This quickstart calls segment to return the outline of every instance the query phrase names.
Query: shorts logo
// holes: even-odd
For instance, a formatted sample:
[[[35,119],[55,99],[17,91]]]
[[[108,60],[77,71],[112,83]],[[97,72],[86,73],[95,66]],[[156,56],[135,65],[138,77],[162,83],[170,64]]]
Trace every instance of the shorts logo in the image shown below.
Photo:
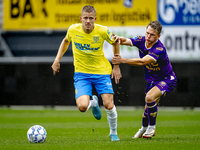
[[[113,85],[111,83],[107,82],[107,85],[110,85],[108,86]]]
[[[161,86],[165,86],[166,84],[166,82],[162,81],[160,82]]]

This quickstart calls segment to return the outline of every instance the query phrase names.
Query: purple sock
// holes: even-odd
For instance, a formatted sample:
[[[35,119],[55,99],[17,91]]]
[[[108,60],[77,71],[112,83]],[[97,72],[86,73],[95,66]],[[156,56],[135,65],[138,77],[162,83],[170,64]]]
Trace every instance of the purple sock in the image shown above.
[[[157,106],[156,102],[151,102],[153,103],[147,103],[147,112],[149,121],[149,125],[155,125],[156,124],[157,110]]]
[[[148,119],[147,110],[144,110],[144,112],[142,118],[142,125],[143,127],[147,127],[148,125]]]

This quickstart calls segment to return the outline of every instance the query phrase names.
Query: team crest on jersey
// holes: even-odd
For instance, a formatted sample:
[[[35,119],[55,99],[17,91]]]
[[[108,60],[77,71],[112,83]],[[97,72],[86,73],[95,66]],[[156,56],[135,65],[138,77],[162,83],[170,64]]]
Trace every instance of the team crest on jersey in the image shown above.
[[[93,36],[93,40],[95,43],[99,41],[99,36]]]
[[[142,36],[138,36],[139,39],[142,39]]]
[[[162,51],[164,49],[162,47],[158,47],[155,49]]]

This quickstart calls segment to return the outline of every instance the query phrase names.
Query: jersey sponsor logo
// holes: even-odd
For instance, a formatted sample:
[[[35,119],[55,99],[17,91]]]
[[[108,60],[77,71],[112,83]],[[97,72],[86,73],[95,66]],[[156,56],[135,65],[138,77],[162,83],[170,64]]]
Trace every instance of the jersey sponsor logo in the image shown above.
[[[158,63],[149,63],[151,64],[147,64],[146,67],[148,70],[155,71],[160,71],[160,67],[158,67]]]
[[[159,58],[159,55],[156,55],[156,54],[152,52],[148,52],[148,54],[150,54],[158,58]]]
[[[200,0],[158,0],[158,20],[164,25],[200,25]]]
[[[76,35],[76,37],[84,38],[84,36]]]
[[[93,50],[91,51],[95,50],[99,50],[101,48],[99,47],[95,48],[91,48],[90,45],[91,44],[86,44],[78,43],[74,42],[75,47],[80,50]]]

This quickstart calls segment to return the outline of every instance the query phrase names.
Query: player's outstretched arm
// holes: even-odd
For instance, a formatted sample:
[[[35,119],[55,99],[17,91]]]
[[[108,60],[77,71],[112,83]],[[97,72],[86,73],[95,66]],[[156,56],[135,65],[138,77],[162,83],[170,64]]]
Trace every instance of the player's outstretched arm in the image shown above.
[[[57,53],[57,55],[51,67],[52,67],[53,73],[53,75],[56,75],[57,72],[59,72],[60,66],[60,61],[64,54],[67,50],[70,42],[66,39],[66,36],[62,41],[60,45],[59,49]]]
[[[132,44],[131,40],[123,37],[118,36],[114,34],[113,35],[114,40],[115,38],[115,42],[119,43],[121,45],[125,45],[132,46]]]
[[[134,66],[143,66],[151,63],[155,63],[155,58],[154,60],[151,56],[147,55],[145,57],[141,58],[136,58],[130,59],[126,58],[122,58],[121,55],[117,54],[113,57],[112,62],[112,63],[116,65],[118,64],[118,65],[122,63],[128,64]]]

